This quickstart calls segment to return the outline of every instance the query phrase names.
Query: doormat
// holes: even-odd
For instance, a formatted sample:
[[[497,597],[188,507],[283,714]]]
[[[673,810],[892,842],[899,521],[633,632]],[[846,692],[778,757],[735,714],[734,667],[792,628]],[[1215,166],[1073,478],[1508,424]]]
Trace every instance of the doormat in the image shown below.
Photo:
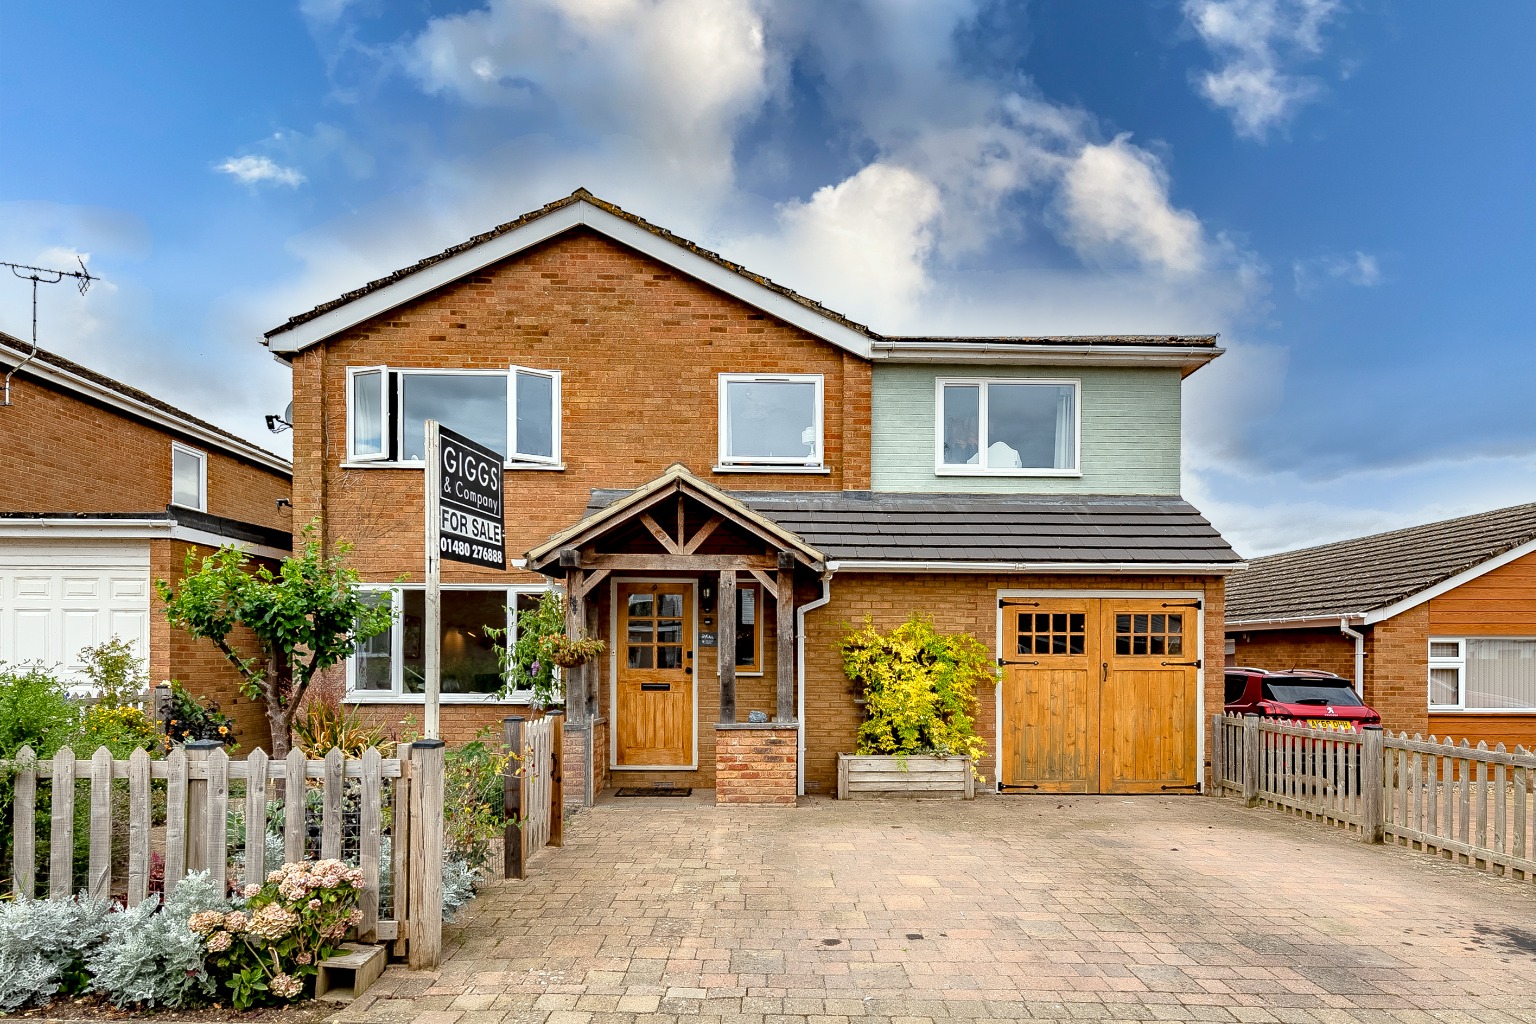
[[[690,796],[692,791],[691,787],[624,787],[617,789],[615,796],[620,797],[685,797]]]

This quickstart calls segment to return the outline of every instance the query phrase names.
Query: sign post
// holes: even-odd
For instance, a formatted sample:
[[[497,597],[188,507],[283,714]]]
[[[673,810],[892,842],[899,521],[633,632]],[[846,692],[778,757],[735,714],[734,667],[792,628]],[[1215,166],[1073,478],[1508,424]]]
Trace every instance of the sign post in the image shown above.
[[[424,736],[429,739],[439,738],[441,678],[441,559],[505,570],[503,482],[504,456],[444,427],[434,420],[425,421],[425,621],[424,625],[425,687]]]

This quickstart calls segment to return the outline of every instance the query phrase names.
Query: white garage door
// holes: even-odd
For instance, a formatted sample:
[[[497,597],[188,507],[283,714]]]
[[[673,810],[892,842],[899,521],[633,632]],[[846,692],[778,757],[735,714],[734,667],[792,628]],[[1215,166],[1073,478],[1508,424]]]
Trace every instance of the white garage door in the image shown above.
[[[0,659],[10,663],[37,662],[62,668],[67,675],[78,676],[80,669],[79,651],[115,636],[135,642],[139,655],[147,660],[150,586],[148,545],[141,542],[118,545],[27,544],[11,542],[0,545]]]

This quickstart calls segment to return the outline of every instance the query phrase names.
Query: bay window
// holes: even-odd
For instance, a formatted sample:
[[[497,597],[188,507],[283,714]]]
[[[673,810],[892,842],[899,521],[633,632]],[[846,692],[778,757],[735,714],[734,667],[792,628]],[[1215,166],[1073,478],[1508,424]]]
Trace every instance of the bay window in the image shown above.
[[[1536,638],[1433,638],[1429,639],[1428,680],[1428,705],[1430,710],[1498,712],[1536,711]]]
[[[502,689],[503,680],[494,640],[484,631],[486,626],[509,631],[501,642],[510,647],[516,643],[518,614],[535,609],[545,591],[541,586],[481,587],[453,585],[441,588],[441,692],[445,700],[490,699]],[[347,686],[350,700],[414,699],[425,692],[425,592],[421,586],[372,587],[378,595],[388,594],[395,613],[390,629],[356,645],[348,665]]]
[[[1077,475],[1079,471],[1079,382],[1062,380],[994,379],[940,379],[936,383],[936,473],[943,475]]]
[[[424,456],[424,423],[430,418],[504,455],[509,464],[560,464],[560,372],[513,366],[505,370],[440,370],[375,367],[348,368],[347,461],[355,463],[420,463]]]
[[[820,468],[823,464],[823,376],[802,374],[721,374],[719,380],[719,464],[723,467],[793,467]]]

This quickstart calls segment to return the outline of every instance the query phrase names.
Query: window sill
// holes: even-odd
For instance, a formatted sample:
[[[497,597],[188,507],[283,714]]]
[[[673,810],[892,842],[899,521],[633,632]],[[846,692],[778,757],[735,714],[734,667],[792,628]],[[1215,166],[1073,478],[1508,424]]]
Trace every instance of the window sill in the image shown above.
[[[533,701],[533,692],[516,692],[511,696],[502,699],[492,695],[440,694],[440,703],[444,705],[531,705]],[[381,692],[373,693],[366,691],[347,691],[343,703],[365,705],[425,705],[425,696],[418,694],[401,695]]]
[[[955,467],[939,467],[934,470],[936,476],[971,477],[1049,478],[1081,478],[1082,474],[1080,470],[1023,469],[1002,469],[996,470]]]
[[[207,509],[205,505],[193,505],[181,503],[173,500],[168,503],[171,507],[184,509],[205,514],[207,514]]]
[[[412,470],[419,471],[424,469],[424,462],[418,461],[375,461],[353,462],[343,461],[338,468],[349,470]],[[507,471],[538,471],[563,472],[567,468],[563,462],[551,464],[520,462],[506,462],[503,467]]]
[[[720,473],[778,474],[795,474],[826,475],[831,473],[830,467],[824,466],[782,465],[714,465],[711,472]]]

